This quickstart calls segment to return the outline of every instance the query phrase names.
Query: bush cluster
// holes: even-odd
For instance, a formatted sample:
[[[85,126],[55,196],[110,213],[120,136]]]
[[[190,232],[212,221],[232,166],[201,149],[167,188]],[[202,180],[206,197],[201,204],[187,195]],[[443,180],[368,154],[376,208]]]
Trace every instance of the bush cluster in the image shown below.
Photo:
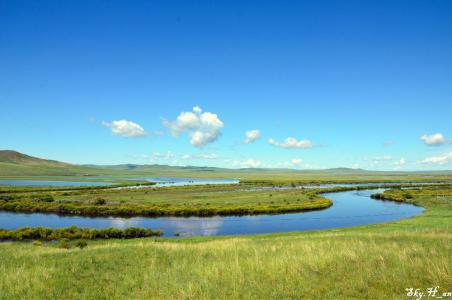
[[[270,203],[266,205],[247,205],[243,204],[235,205],[184,206],[142,205],[119,204],[115,205],[100,204],[104,202],[87,204],[63,202],[49,202],[25,200],[7,201],[0,201],[0,210],[17,212],[36,213],[34,212],[51,213],[62,215],[106,216],[120,216],[124,217],[141,216],[151,217],[168,216],[210,216],[221,215],[225,216],[238,215],[271,214],[290,212],[295,212],[326,208],[332,205],[332,201],[313,195],[308,203],[288,203],[284,202],[279,204],[274,203]]]
[[[149,229],[132,227],[124,229],[108,228],[103,229],[81,228],[74,226],[66,228],[55,229],[40,227],[31,228],[29,227],[25,227],[14,230],[6,230],[0,229],[0,241],[13,240],[17,241],[30,240],[40,240],[47,241],[68,239],[66,240],[78,240],[82,239],[86,240],[105,239],[124,239],[139,238],[157,236],[161,236],[162,232]]]

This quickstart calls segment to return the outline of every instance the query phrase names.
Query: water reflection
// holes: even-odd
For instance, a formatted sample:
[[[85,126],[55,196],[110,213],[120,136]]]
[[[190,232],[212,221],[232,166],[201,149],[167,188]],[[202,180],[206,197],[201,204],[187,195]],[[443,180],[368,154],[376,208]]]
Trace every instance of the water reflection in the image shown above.
[[[410,204],[388,201],[375,200],[370,198],[371,194],[385,191],[383,189],[352,191],[329,193],[323,195],[333,201],[333,206],[324,210],[288,214],[272,215],[213,217],[193,217],[187,218],[165,217],[154,218],[136,217],[132,218],[100,217],[61,216],[37,213],[31,214],[4,212],[0,212],[0,228],[11,229],[27,226],[33,227],[40,226],[53,228],[66,227],[74,225],[79,227],[94,228],[117,227],[115,228],[142,227],[162,230],[167,238],[175,235],[186,236],[195,236],[245,234],[297,231],[334,228],[378,223],[392,221],[417,215],[422,213],[423,209]]]
[[[221,217],[202,218],[194,217],[192,218],[170,218],[168,221],[168,226],[171,228],[175,235],[186,236],[206,236],[217,235],[223,225],[223,221]]]

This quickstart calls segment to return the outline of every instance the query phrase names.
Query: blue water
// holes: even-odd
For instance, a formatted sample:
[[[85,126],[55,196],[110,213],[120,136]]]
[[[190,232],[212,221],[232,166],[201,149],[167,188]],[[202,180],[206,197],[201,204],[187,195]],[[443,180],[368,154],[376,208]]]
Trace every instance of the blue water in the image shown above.
[[[113,183],[109,182],[86,182],[64,181],[57,181],[35,180],[0,180],[0,186],[4,185],[7,186],[103,186],[110,185]]]
[[[181,236],[200,236],[249,234],[300,231],[335,228],[378,223],[393,221],[418,215],[422,213],[423,209],[409,204],[371,199],[370,195],[374,193],[383,192],[384,189],[366,190],[329,193],[323,195],[333,201],[333,207],[323,210],[289,214],[249,216],[221,217],[191,217],[187,218],[173,217],[148,218],[142,217],[127,218],[111,217],[98,217],[62,216],[36,213],[32,214],[5,212],[0,212],[0,228],[11,229],[27,226],[34,227],[38,226],[54,228],[66,227],[74,225],[79,227],[96,228],[114,227],[118,228],[141,227],[162,230],[167,238],[177,234]]]
[[[235,179],[215,178],[193,178],[171,177],[147,177],[142,179],[157,183],[153,187],[174,186],[196,185],[219,184],[232,184],[239,183],[239,180]]]

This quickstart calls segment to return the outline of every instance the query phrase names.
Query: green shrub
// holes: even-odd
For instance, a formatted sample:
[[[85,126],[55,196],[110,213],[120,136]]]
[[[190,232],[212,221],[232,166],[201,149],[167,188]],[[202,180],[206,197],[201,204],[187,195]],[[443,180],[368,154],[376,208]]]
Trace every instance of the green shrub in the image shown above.
[[[39,194],[33,197],[34,202],[35,201],[44,202],[53,202],[54,200],[53,196],[49,194]]]
[[[58,246],[59,248],[68,249],[70,248],[69,239],[65,238],[61,238],[63,239],[60,239]]]
[[[96,199],[95,202],[96,205],[104,205],[106,204],[106,200],[102,198],[100,198],[100,197]]]
[[[79,228],[75,226],[66,228],[54,229],[39,227],[34,228],[24,227],[14,230],[8,230],[0,229],[0,241],[13,240],[21,241],[24,240],[41,240],[45,241],[60,240],[64,239],[69,240],[78,240],[83,239],[87,240],[102,239],[109,239],[114,238],[123,239],[138,238],[156,236],[160,236],[163,234],[159,231],[155,231],[150,229],[136,228],[119,229],[113,228],[98,229],[84,228]]]
[[[88,246],[87,242],[84,240],[78,240],[75,244],[75,246],[81,249],[83,249]]]

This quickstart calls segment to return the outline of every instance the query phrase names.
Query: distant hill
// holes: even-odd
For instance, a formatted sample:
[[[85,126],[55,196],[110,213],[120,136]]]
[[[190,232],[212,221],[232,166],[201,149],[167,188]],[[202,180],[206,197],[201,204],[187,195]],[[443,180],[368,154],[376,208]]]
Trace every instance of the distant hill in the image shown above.
[[[53,160],[50,160],[42,159],[24,154],[11,150],[0,150],[0,163],[18,164],[39,165],[65,166],[69,166],[69,164]]]
[[[200,177],[254,178],[253,179],[283,178],[293,180],[301,179],[306,180],[313,180],[317,178],[330,179],[347,178],[351,180],[364,178],[371,179],[391,180],[397,177],[403,179],[416,174],[427,179],[437,175],[446,176],[452,176],[452,171],[428,171],[418,172],[370,171],[361,169],[341,168],[336,168],[320,170],[304,170],[260,168],[232,169],[211,167],[183,166],[123,164],[117,165],[75,165],[58,161],[34,157],[11,150],[0,150],[0,176],[6,177],[21,176],[116,176],[120,177],[135,176],[144,176],[148,177],[157,176]]]
[[[66,163],[53,160],[43,159],[31,156],[12,150],[0,150],[0,176],[73,176],[96,175],[97,171],[98,170],[90,168],[73,165]]]

